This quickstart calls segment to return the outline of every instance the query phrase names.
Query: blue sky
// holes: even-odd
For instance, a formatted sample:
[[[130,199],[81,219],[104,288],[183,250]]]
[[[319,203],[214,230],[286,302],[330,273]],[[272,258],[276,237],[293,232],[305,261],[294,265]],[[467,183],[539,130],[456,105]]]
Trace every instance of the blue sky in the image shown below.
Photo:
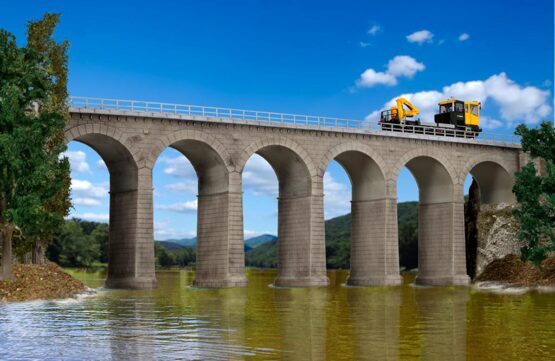
[[[517,123],[524,122],[533,125],[542,119],[553,119],[554,38],[553,1],[466,1],[461,3],[432,1],[416,4],[412,1],[381,2],[361,1],[338,2],[314,1],[185,1],[181,2],[107,1],[84,2],[52,1],[2,1],[0,5],[0,27],[13,33],[24,44],[26,20],[39,18],[46,11],[59,12],[63,15],[56,37],[71,41],[69,90],[72,95],[158,101],[324,115],[348,118],[374,120],[378,111],[400,94],[407,96],[422,109],[422,119],[430,119],[439,98],[452,96],[483,101],[483,126],[490,132],[511,133]],[[196,227],[195,202],[196,176],[189,163],[177,152],[170,149],[161,154],[154,171],[156,239],[194,236]],[[107,220],[109,176],[97,154],[84,145],[73,142],[68,146],[72,163],[74,215],[94,220]],[[268,232],[275,234],[277,224],[276,179],[270,167],[259,157],[252,157],[244,173],[245,232],[247,236]],[[350,185],[346,173],[334,162],[326,173],[326,217],[332,217],[349,211]],[[399,201],[418,199],[417,187],[409,172],[404,169],[398,183]]]

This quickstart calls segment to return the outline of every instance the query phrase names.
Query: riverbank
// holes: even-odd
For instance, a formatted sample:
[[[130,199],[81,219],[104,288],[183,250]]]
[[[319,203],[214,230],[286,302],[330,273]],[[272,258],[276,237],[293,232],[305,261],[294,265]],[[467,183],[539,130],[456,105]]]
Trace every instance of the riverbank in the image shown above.
[[[87,288],[83,283],[75,279],[54,263],[49,263],[45,265],[29,265],[17,264],[13,266],[14,281],[0,281],[0,302],[21,302],[42,299],[42,300],[61,299],[75,296],[77,294],[86,290]]]
[[[552,256],[543,261],[539,267],[534,266],[531,262],[523,262],[518,255],[510,254],[502,258],[495,260],[486,266],[483,272],[476,278],[475,282],[498,282],[516,286],[530,287],[541,286],[555,286],[555,256]]]

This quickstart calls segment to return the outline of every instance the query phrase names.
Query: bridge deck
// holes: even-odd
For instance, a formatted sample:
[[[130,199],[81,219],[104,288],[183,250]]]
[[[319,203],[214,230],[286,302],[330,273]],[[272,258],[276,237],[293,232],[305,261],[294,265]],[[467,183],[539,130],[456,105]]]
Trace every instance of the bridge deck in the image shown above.
[[[520,138],[516,135],[481,132],[476,139],[472,137],[477,133],[462,131],[456,131],[456,136],[452,137],[436,135],[417,134],[426,128],[432,134],[436,128],[423,126],[417,127],[411,126],[403,127],[394,132],[383,130],[378,125],[367,121],[317,116],[281,113],[201,106],[142,101],[80,97],[70,97],[70,112],[77,113],[146,117],[211,122],[301,129],[348,133],[368,134],[378,136],[389,137],[423,139],[434,141],[473,144],[510,148],[520,148]]]

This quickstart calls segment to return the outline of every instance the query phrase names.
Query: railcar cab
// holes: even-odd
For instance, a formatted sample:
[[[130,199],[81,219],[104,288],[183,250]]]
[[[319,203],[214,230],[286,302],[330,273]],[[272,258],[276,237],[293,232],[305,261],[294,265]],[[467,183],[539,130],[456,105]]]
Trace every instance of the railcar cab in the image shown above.
[[[438,114],[435,114],[434,119],[435,123],[439,126],[450,126],[459,129],[465,129],[475,131],[482,131],[479,127],[479,120],[481,104],[475,101],[466,102],[451,98],[446,100],[439,102],[439,110]]]

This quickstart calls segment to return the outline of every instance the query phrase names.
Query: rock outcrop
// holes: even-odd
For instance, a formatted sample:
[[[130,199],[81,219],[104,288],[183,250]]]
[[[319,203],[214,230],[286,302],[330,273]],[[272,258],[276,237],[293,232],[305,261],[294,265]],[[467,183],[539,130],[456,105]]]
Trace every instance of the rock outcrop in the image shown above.
[[[481,205],[477,218],[476,226],[477,230],[477,241],[476,264],[475,274],[480,275],[487,265],[493,261],[504,257],[509,254],[520,255],[520,250],[525,244],[518,239],[519,225],[511,213],[516,205],[502,204],[496,205]]]

